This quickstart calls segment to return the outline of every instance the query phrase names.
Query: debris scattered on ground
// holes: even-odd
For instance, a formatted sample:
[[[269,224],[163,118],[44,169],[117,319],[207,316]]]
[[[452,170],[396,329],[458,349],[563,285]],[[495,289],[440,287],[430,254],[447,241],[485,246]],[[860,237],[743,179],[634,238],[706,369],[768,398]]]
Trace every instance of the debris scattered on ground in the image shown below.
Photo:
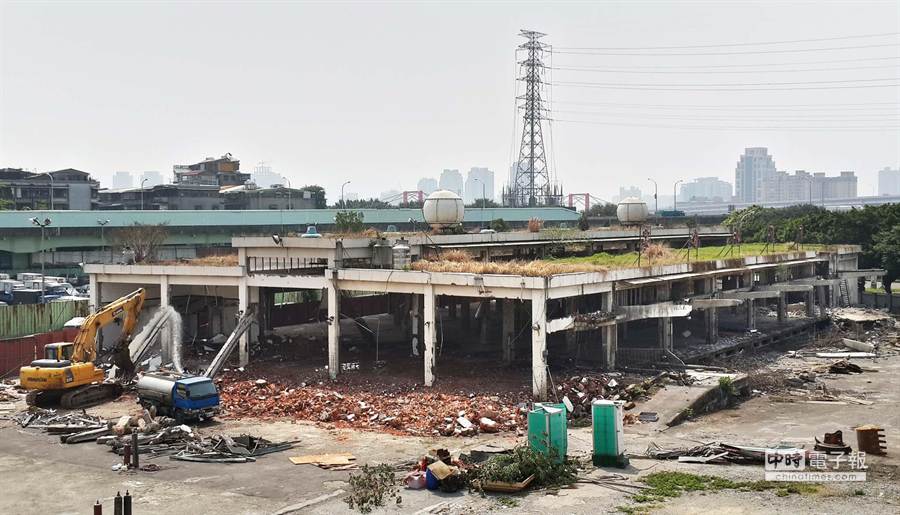
[[[350,509],[356,509],[362,513],[369,513],[378,507],[385,506],[388,501],[393,500],[396,505],[401,505],[402,499],[394,475],[394,470],[388,465],[383,464],[375,466],[364,465],[358,474],[351,474],[348,480],[349,486],[349,495],[344,499]]]
[[[852,450],[850,446],[844,443],[841,430],[838,430],[832,433],[825,433],[822,441],[819,440],[818,437],[814,437],[815,441],[814,449],[829,454],[849,454]]]
[[[858,365],[847,360],[840,360],[833,363],[828,366],[828,372],[836,374],[842,374],[863,373],[863,369]]]
[[[760,447],[740,446],[721,443],[711,443],[688,448],[664,449],[652,442],[646,451],[646,455],[651,458],[661,460],[676,460],[683,462],[719,464],[729,463],[744,464],[756,464],[764,462],[766,449]]]
[[[31,407],[15,415],[11,418],[22,427],[41,430],[49,434],[60,435],[61,443],[77,443],[95,440],[101,436],[109,434],[112,429],[107,420],[100,417],[89,415],[84,412],[71,412],[59,415],[56,410],[36,407]]]

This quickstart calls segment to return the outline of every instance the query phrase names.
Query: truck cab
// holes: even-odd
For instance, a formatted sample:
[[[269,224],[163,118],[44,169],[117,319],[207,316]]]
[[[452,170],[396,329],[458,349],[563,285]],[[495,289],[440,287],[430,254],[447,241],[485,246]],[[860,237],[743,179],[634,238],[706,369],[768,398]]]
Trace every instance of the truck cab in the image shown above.
[[[149,373],[143,375],[138,381],[136,386],[140,404],[146,408],[156,407],[157,413],[174,418],[179,422],[196,419],[202,420],[211,418],[218,412],[220,400],[218,392],[214,382],[209,378],[201,376],[187,376],[179,374],[157,373]]]

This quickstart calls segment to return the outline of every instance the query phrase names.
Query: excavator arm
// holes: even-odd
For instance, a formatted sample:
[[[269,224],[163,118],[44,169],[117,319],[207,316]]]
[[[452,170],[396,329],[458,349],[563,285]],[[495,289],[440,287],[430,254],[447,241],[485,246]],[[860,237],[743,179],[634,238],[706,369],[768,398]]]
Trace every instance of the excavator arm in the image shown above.
[[[121,321],[121,342],[128,341],[135,329],[145,298],[145,290],[141,288],[126,295],[107,305],[88,316],[82,324],[74,341],[73,355],[72,359],[76,362],[91,362],[95,360],[97,355],[96,344],[97,333],[104,327],[116,321]]]

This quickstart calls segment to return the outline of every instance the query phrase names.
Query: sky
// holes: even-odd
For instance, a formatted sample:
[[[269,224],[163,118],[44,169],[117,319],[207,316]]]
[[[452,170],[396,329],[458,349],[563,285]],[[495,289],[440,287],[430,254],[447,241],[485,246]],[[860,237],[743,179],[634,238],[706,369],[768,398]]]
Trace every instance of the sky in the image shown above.
[[[877,169],[900,167],[900,1],[730,2],[403,2],[12,2],[0,0],[0,166],[46,171],[70,167],[88,171],[109,187],[114,171],[158,170],[170,177],[172,167],[231,152],[248,172],[261,160],[289,179],[291,185],[320,184],[334,202],[344,181],[351,181],[346,190],[368,198],[388,189],[414,189],[419,177],[437,177],[442,169],[487,166],[496,172],[498,191],[518,151],[521,120],[516,107],[519,29],[541,30],[554,51],[546,56],[550,121],[544,121],[552,172],[567,193],[586,192],[608,200],[624,185],[650,190],[649,177],[658,181],[661,194],[670,191],[676,180],[713,175],[733,183],[735,163],[745,147],[768,146],[780,170],[857,171],[860,194],[874,194]]]

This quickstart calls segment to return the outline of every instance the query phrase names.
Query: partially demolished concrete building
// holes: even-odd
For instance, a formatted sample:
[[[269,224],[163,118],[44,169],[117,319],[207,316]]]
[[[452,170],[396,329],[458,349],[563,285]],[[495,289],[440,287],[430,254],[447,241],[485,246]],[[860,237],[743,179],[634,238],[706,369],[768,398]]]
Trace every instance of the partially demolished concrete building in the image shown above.
[[[342,305],[369,295],[380,295],[362,314],[389,313],[406,331],[410,359],[422,365],[424,385],[432,386],[441,371],[438,349],[475,348],[490,359],[508,362],[530,360],[534,399],[548,398],[548,366],[561,359],[574,360],[607,370],[625,366],[638,368],[662,362],[681,363],[723,356],[790,339],[808,338],[824,320],[825,308],[860,302],[856,278],[883,276],[883,270],[859,270],[857,259],[860,249],[852,246],[741,256],[737,249],[717,260],[614,268],[607,270],[540,275],[412,270],[409,263],[461,249],[482,262],[536,259],[570,245],[585,253],[634,250],[640,239],[631,230],[603,230],[565,235],[529,232],[451,235],[401,235],[373,238],[241,237],[231,241],[238,252],[236,266],[158,265],[84,265],[91,282],[91,304],[96,307],[139,285],[166,307],[177,297],[188,310],[200,299],[216,298],[216,303],[185,319],[189,332],[205,327],[228,335],[239,313],[253,308],[258,323],[240,339],[238,358],[242,367],[251,361],[250,345],[279,324],[308,322],[275,315],[274,295],[288,291],[322,292],[319,320],[327,324],[327,367],[332,379],[342,370],[342,326],[352,327],[354,317]],[[652,237],[677,248],[690,237],[683,229],[659,229]],[[724,244],[730,231],[719,226],[699,229],[703,245]],[[453,341],[443,336],[448,326],[456,324],[467,337]]]

